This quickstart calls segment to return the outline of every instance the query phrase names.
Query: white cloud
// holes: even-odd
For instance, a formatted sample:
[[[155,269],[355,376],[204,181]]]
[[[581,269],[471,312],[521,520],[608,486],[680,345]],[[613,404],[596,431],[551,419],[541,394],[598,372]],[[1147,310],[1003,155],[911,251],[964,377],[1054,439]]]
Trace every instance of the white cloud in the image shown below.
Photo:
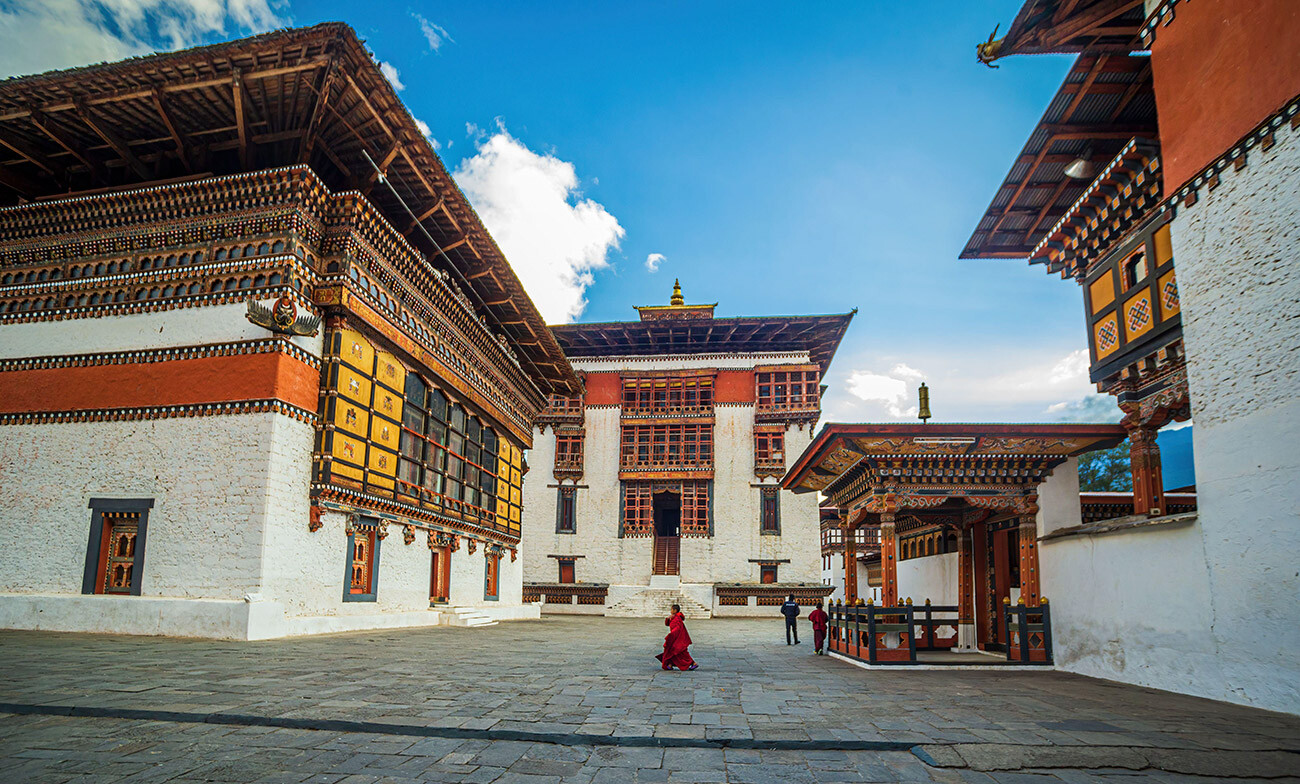
[[[193,46],[213,38],[228,38],[286,25],[289,21],[277,12],[284,6],[283,0],[12,0],[0,6],[0,77],[29,74]]]
[[[419,23],[421,31],[427,42],[431,51],[438,52],[444,43],[456,43],[444,28],[430,21],[419,14],[413,14]]]
[[[647,257],[644,263],[647,270],[652,273],[657,272],[661,264],[666,258],[663,254],[657,253],[650,253]]]
[[[405,86],[400,79],[400,75],[398,69],[391,64],[385,61],[380,61],[378,64],[382,73],[397,91],[403,91]]]
[[[917,410],[915,406],[908,407],[910,389],[907,381],[915,371],[900,363],[888,374],[880,374],[862,370],[851,372],[847,384],[848,392],[860,400],[873,404],[873,409],[882,410],[891,417],[896,418],[915,415]],[[904,378],[897,377],[899,368],[905,371]]]
[[[1095,423],[1100,422],[1118,422],[1122,417],[1123,413],[1119,408],[1114,397],[1102,394],[1092,394],[1076,400],[1055,403],[1045,408],[1046,418],[1054,421]]]
[[[476,155],[461,162],[454,175],[507,257],[543,316],[551,323],[574,321],[586,307],[585,289],[594,282],[593,272],[609,266],[608,253],[617,248],[625,232],[616,218],[600,204],[581,195],[574,165],[549,154],[538,154],[510,135],[500,123],[498,132],[478,144]]]

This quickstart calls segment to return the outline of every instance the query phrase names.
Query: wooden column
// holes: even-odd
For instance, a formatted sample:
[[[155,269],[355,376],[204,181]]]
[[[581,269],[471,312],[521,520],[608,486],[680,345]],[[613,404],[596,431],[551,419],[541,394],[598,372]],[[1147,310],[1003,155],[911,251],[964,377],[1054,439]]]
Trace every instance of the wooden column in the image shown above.
[[[959,577],[958,584],[959,590],[958,617],[959,623],[972,623],[974,616],[974,603],[972,577],[973,557],[972,531],[966,527],[959,531],[958,543],[959,549]]]
[[[1128,428],[1133,489],[1134,514],[1158,516],[1164,513],[1163,483],[1160,453],[1156,438],[1157,429],[1140,425]]]
[[[898,597],[896,556],[895,514],[891,512],[885,512],[880,514],[882,585],[882,606],[892,607],[897,605]]]
[[[1019,536],[1019,554],[1020,596],[1026,606],[1035,607],[1040,605],[1039,568],[1036,521],[1034,513],[1020,517]]]
[[[857,574],[857,558],[855,532],[846,519],[842,526],[843,533],[844,583],[845,603],[850,604],[855,603],[858,597]],[[845,515],[847,519],[847,511]]]

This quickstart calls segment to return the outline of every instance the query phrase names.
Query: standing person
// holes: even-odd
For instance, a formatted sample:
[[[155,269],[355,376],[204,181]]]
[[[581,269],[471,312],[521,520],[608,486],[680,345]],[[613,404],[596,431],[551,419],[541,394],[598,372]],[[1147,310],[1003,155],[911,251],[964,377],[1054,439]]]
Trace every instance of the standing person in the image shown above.
[[[795,644],[799,644],[797,628],[797,620],[800,614],[800,608],[793,595],[789,594],[786,601],[781,608],[781,613],[785,616],[787,645]],[[793,643],[790,641],[793,634]]]
[[[683,671],[692,671],[698,668],[689,653],[688,648],[692,641],[686,629],[684,614],[680,612],[679,605],[673,604],[670,613],[664,624],[669,627],[669,632],[664,639],[664,649],[662,653],[655,656],[662,662],[662,669],[669,670],[674,666]]]
[[[814,609],[809,615],[809,619],[813,626],[814,638],[814,653],[820,655],[824,655],[824,648],[829,617],[823,609],[823,602],[818,600]]]

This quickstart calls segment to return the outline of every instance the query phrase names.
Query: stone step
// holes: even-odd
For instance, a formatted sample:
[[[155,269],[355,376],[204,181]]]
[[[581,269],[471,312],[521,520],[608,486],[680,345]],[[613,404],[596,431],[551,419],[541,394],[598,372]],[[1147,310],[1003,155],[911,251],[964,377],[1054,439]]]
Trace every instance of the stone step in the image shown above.
[[[474,628],[498,625],[498,621],[494,620],[488,615],[477,608],[456,606],[448,608],[444,613],[444,617],[446,625]]]
[[[646,588],[625,598],[606,609],[605,615],[612,617],[662,617],[667,615],[673,604],[678,604],[687,619],[703,619],[711,617],[711,609],[677,590],[652,588]]]

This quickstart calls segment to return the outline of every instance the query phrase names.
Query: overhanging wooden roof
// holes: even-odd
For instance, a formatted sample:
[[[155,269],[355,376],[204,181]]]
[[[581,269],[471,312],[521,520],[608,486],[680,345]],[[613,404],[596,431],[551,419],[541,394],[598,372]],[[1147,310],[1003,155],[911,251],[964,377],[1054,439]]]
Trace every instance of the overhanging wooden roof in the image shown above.
[[[978,54],[981,61],[988,63],[999,58],[1015,54],[1110,52],[1125,54],[1141,48],[1139,34],[1145,18],[1143,0],[1027,0],[1003,37],[995,40],[991,34],[989,41],[979,45]]]
[[[607,356],[732,353],[776,353],[806,351],[825,373],[856,311],[844,314],[826,315],[672,319],[635,322],[615,322],[553,326],[552,330],[567,356],[571,358]]]
[[[933,458],[937,461],[976,457],[1005,459],[1020,458],[1046,458],[1062,462],[1070,456],[1115,446],[1128,435],[1121,424],[990,424],[978,423],[922,424],[879,423],[853,424],[830,423],[825,425],[782,480],[782,487],[797,493],[820,491],[855,469],[864,458],[897,457]]]
[[[496,244],[353,30],[342,22],[284,30],[222,44],[0,81],[0,206],[177,179],[253,171],[284,165],[309,164],[333,191],[360,191],[413,246],[458,278],[482,315],[515,344],[524,366],[545,391],[576,395],[581,385],[546,325]]]
[[[1088,54],[1079,56],[1021,151],[961,253],[963,259],[1028,258],[1044,235],[1087,190],[1092,178],[1074,179],[1065,174],[1066,166],[1085,154],[1099,171],[1134,137],[1157,138],[1156,111],[1149,58],[1143,56]]]

